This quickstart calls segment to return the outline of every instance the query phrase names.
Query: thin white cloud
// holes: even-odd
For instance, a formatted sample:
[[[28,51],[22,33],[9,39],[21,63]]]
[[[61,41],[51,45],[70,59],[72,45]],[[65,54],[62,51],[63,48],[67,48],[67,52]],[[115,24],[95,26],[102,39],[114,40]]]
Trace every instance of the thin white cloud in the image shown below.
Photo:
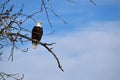
[[[25,80],[39,80],[37,79],[46,80],[119,80],[120,78],[119,73],[120,75],[120,57],[119,59],[120,53],[119,55],[120,49],[119,51],[120,45],[120,34],[119,29],[120,31],[119,25],[120,27],[120,22],[92,22],[94,23],[89,23],[82,28],[73,32],[70,32],[66,35],[60,36],[62,37],[57,37],[53,38],[57,43],[55,46],[54,50],[57,56],[58,56],[65,71],[66,72],[62,72],[57,68],[57,64],[55,60],[52,55],[43,48],[41,47],[37,47],[40,48],[36,50],[30,49],[28,54],[20,54],[16,56],[19,58],[14,60],[16,61],[7,63],[1,62],[0,64],[2,64],[0,67],[1,70],[0,71],[11,72],[13,73],[16,72],[24,73],[25,75]],[[21,55],[20,56],[20,57],[17,56]]]

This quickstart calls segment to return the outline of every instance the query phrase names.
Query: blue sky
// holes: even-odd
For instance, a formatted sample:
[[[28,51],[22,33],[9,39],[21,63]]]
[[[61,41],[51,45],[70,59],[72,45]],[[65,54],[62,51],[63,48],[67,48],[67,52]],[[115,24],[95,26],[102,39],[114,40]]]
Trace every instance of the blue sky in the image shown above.
[[[95,1],[97,5],[95,6],[88,1],[90,0],[75,0],[75,1],[80,3],[75,4],[68,2],[67,3],[67,0],[56,1],[58,0],[51,1],[52,6],[53,4],[53,8],[57,14],[63,18],[68,24],[65,24],[56,17],[50,13],[50,18],[54,27],[55,27],[56,32],[50,35],[44,35],[42,39],[43,42],[56,42],[53,49],[57,56],[58,56],[62,66],[65,71],[65,72],[60,71],[57,66],[57,64],[55,60],[51,54],[45,49],[43,47],[39,46],[36,50],[32,49],[31,44],[28,44],[23,47],[29,47],[29,51],[25,54],[19,51],[16,51],[14,57],[14,61],[12,62],[4,60],[0,62],[0,71],[10,73],[21,73],[25,74],[25,76],[24,80],[120,80],[120,1],[118,0],[95,0]],[[39,9],[39,0],[34,1],[34,0],[29,1],[27,0],[26,1],[22,0],[13,0],[17,7],[18,10],[22,3],[24,3],[24,12],[29,14]],[[52,30],[51,29],[44,14],[39,14],[35,16],[36,20],[40,20],[43,22],[44,34],[48,33]],[[37,24],[35,23],[30,20],[23,25],[27,28],[32,29],[32,25],[33,26]],[[36,17],[41,16],[38,18]]]

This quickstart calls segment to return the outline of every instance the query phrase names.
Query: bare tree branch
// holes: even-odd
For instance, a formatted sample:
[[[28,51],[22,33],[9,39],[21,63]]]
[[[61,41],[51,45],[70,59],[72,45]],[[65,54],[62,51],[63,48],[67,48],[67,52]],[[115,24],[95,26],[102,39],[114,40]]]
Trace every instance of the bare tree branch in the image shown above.
[[[52,54],[56,60],[58,64],[58,66],[63,72],[64,70],[63,71],[62,67],[59,60],[55,54],[52,50],[52,48],[47,47],[49,46],[51,46],[56,43],[51,43],[51,44],[39,42],[39,44],[46,48],[51,54],[52,52]],[[2,33],[9,36],[15,36],[19,37],[24,38],[30,41],[35,41],[35,40],[31,38],[26,36],[27,35],[23,35],[19,33],[8,33],[4,32],[6,33]],[[12,46],[11,53],[9,57],[10,60],[10,57],[13,62],[13,56],[14,46],[16,49],[17,47],[15,47],[15,43],[14,41],[16,40],[14,40]],[[27,50],[26,49],[26,51],[27,51]]]
[[[72,3],[79,3],[72,0],[66,0]]]
[[[60,17],[60,16],[55,13],[52,7],[52,5],[50,9],[53,14],[61,20],[66,24],[68,23]]]
[[[62,67],[59,60],[55,54],[52,50],[52,48],[50,48],[46,45],[52,46],[50,45],[56,44],[54,43],[49,44],[43,43],[40,44],[45,47],[51,54],[52,52],[52,54],[56,60],[58,64],[58,66],[63,72],[64,70],[63,71]]]
[[[53,26],[50,20],[49,16],[46,5],[44,1],[45,0],[42,0],[42,4],[44,8],[47,18],[48,22],[49,23],[52,28]]]
[[[10,55],[9,56],[8,60],[10,60],[10,57],[13,62],[13,56],[15,44],[14,40],[13,42]]]
[[[90,0],[91,3],[95,5],[97,4],[92,0]]]
[[[5,74],[7,73],[0,72],[0,80],[7,80],[9,79],[12,80],[10,79],[15,80],[23,80],[24,76],[24,74],[20,75],[19,73],[15,74]]]

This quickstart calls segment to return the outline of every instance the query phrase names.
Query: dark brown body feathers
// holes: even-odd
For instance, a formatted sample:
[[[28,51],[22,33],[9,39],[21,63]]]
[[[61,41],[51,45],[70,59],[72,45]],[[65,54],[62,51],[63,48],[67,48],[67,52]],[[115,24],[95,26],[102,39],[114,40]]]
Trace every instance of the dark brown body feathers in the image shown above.
[[[33,46],[34,44],[36,47],[38,43],[41,39],[43,34],[43,28],[41,27],[34,26],[34,28],[32,30],[32,39],[36,40],[34,41],[32,41]]]

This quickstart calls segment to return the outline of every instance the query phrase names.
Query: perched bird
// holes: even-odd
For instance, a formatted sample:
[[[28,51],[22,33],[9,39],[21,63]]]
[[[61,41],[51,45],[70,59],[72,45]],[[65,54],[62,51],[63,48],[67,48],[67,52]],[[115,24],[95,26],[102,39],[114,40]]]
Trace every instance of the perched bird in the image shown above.
[[[32,46],[35,50],[37,47],[37,45],[41,39],[43,34],[43,29],[41,25],[42,25],[42,22],[38,22],[36,26],[33,27],[32,32],[32,39],[35,41],[32,41]]]

